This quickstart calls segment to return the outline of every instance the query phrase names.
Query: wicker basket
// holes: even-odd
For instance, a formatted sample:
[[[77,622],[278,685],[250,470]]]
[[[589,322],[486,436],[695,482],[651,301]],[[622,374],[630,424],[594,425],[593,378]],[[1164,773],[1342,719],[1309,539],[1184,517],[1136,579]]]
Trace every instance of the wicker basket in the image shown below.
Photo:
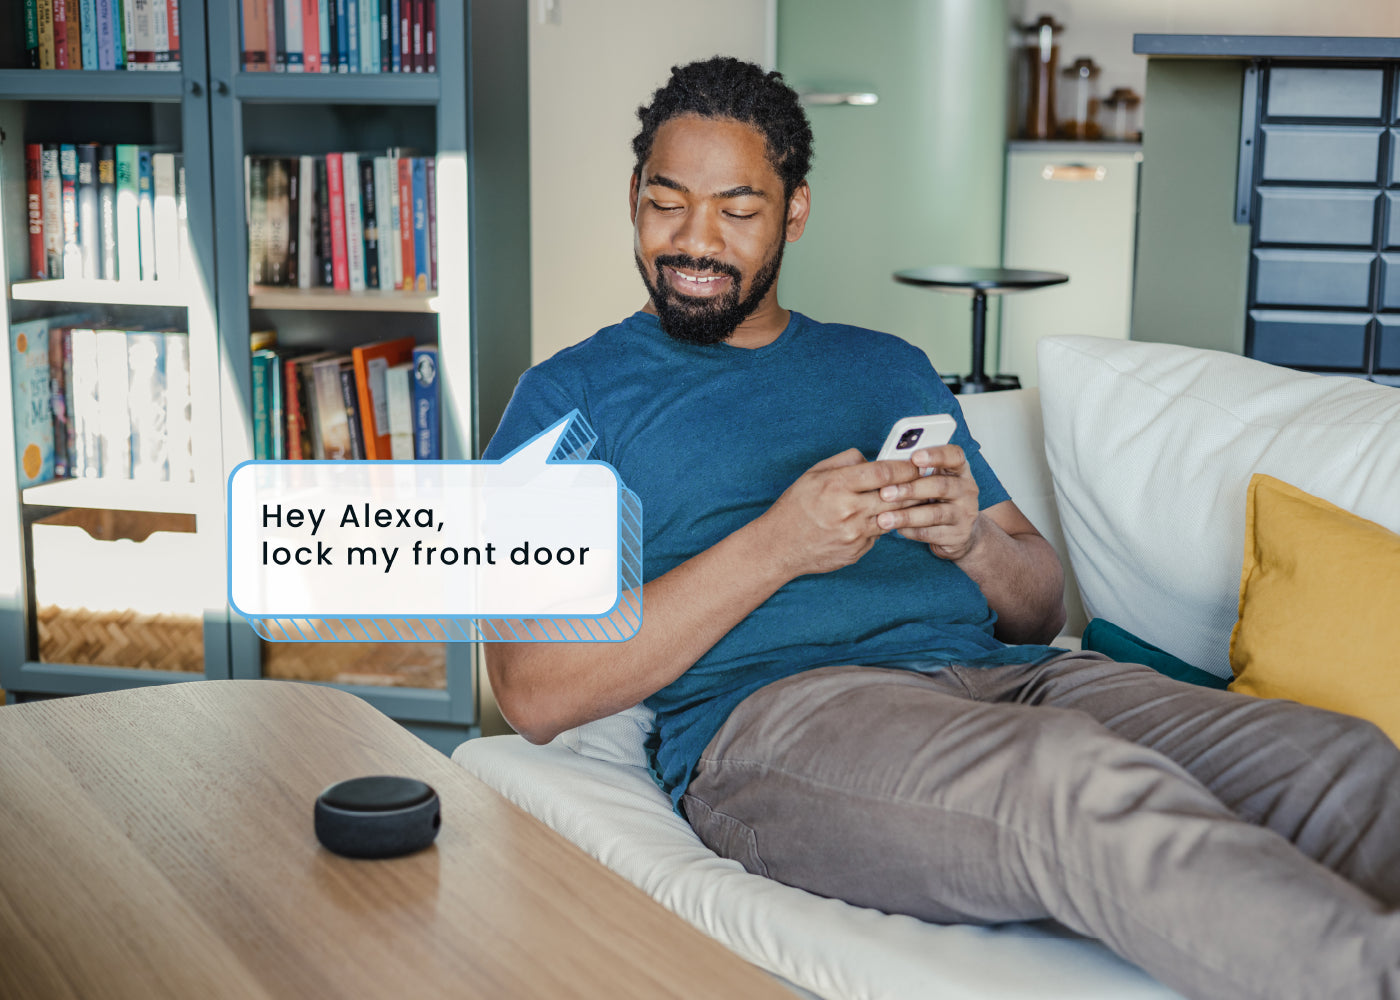
[[[145,614],[134,611],[101,611],[45,605],[37,609],[40,660],[44,662],[109,666],[200,673],[204,671],[203,628],[201,619],[181,615]]]
[[[446,645],[442,643],[301,642],[265,642],[261,643],[263,676],[270,678],[325,681],[349,684],[446,689]]]

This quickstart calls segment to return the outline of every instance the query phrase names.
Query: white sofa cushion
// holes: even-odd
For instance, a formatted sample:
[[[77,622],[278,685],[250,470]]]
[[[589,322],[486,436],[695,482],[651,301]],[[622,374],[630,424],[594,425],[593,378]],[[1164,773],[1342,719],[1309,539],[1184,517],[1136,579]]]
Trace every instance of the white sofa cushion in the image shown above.
[[[1229,678],[1228,642],[1237,614],[1247,485],[1253,472],[1265,472],[1362,516],[1400,531],[1400,391],[1357,379],[1301,373],[1228,354],[1171,345],[1077,337],[1053,337],[1039,342],[1039,376],[1047,452],[1068,551],[1088,615],[1107,619],[1200,668]]]

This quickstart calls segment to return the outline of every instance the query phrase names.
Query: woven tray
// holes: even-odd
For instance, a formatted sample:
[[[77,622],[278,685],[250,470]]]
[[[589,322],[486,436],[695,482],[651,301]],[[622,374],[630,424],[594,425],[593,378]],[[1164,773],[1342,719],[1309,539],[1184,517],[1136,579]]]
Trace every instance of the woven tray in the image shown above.
[[[338,642],[288,643],[263,641],[261,645],[263,676],[269,678],[324,681],[348,684],[446,689],[446,643],[376,643]]]
[[[40,660],[44,662],[124,667],[196,673],[204,672],[203,628],[201,619],[182,615],[145,614],[134,611],[91,611],[87,609],[42,605],[37,610]]]

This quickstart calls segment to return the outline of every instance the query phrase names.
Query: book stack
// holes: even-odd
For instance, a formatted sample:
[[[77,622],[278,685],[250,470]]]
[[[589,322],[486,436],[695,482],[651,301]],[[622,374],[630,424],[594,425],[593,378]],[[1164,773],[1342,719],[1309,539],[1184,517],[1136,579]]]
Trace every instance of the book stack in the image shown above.
[[[188,335],[178,331],[97,329],[80,325],[81,317],[58,317],[13,324],[10,335],[20,485],[25,487],[57,478],[110,478],[187,483],[193,480]]]
[[[352,459],[389,460],[440,459],[439,398],[435,346],[416,346],[412,337],[403,337],[357,346],[348,354],[329,351],[301,351],[269,347],[252,352],[252,403],[254,459],[329,460]]]
[[[38,279],[81,278],[133,281],[176,281],[194,274],[189,255],[184,163],[182,154],[136,145],[27,143],[25,149],[30,269],[30,277]]]
[[[438,288],[434,157],[400,155],[401,150],[391,149],[384,156],[351,152],[295,157],[246,156],[245,176],[250,284],[307,288],[326,287],[349,291],[384,289],[425,291]]]
[[[436,0],[241,0],[242,67],[246,71],[337,73],[436,73]]]
[[[179,0],[23,0],[26,67],[39,69],[128,70],[181,70]]]

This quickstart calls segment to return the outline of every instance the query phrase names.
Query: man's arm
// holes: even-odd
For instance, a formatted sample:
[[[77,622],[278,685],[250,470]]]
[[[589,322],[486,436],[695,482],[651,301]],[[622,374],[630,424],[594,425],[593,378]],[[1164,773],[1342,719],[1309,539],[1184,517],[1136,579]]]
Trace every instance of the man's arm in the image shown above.
[[[900,529],[904,535],[927,543],[934,555],[954,562],[979,586],[998,619],[994,630],[998,639],[1009,644],[1050,642],[1059,632],[1067,618],[1063,599],[1064,573],[1054,549],[1009,499],[979,512],[979,491],[962,449],[954,444],[917,451],[911,458],[918,467],[935,469],[933,475],[882,488],[884,499],[913,504],[879,516],[881,527]]]
[[[503,715],[513,727],[533,743],[549,742],[559,732],[632,706],[678,678],[732,628],[787,582],[801,575],[829,572],[859,560],[885,531],[877,517],[901,506],[880,498],[881,487],[909,482],[919,474],[910,463],[866,462],[858,451],[853,448],[811,467],[760,517],[645,586],[643,627],[629,641],[614,644],[560,643],[490,644],[486,651],[487,672]]]

